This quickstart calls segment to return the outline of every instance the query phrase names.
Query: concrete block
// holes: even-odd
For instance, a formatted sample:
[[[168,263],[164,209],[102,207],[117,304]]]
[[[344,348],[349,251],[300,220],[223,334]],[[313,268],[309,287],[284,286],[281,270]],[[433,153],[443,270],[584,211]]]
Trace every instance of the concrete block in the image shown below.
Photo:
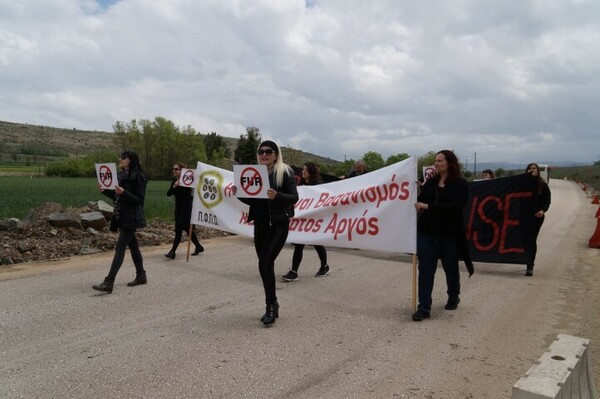
[[[593,379],[591,367],[590,340],[563,334],[559,334],[557,338],[540,358],[513,387],[512,399],[598,399]]]

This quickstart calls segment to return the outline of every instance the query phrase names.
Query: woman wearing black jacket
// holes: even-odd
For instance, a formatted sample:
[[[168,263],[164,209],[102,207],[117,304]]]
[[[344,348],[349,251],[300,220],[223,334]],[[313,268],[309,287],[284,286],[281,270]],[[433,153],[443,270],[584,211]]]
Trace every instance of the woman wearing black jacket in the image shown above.
[[[537,189],[534,195],[534,218],[535,216],[534,225],[534,232],[531,244],[531,257],[526,270],[526,276],[533,276],[534,264],[537,252],[537,238],[545,219],[545,214],[548,210],[551,202],[551,193],[548,184],[540,177],[538,164],[534,163],[530,163],[526,169],[526,173],[531,174],[537,181]]]
[[[115,279],[124,259],[126,247],[129,247],[132,258],[136,271],[136,278],[126,285],[133,286],[148,283],[143,265],[143,258],[135,234],[137,229],[146,226],[143,208],[147,181],[140,164],[137,154],[131,151],[124,151],[120,157],[120,170],[118,174],[118,184],[115,190],[101,190],[102,193],[114,201],[114,212],[110,227],[114,226],[120,230],[115,249],[115,253],[109,273],[101,284],[91,287],[96,290],[108,293],[112,292]]]
[[[275,275],[274,268],[276,259],[285,244],[289,231],[289,219],[294,215],[293,206],[298,200],[298,196],[294,174],[292,169],[284,163],[278,146],[274,141],[266,140],[261,143],[258,148],[258,163],[268,167],[270,188],[268,192],[268,199],[250,198],[239,198],[239,200],[249,205],[248,220],[254,222],[254,243],[257,256],[259,269],[265,293],[266,311],[260,320],[265,325],[273,324],[278,316],[279,305],[277,301]],[[233,187],[234,193],[238,190]]]
[[[174,164],[172,169],[173,179],[166,196],[175,196],[175,237],[170,251],[164,256],[173,260],[176,255],[176,250],[181,240],[183,232],[189,232],[193,201],[192,192],[192,188],[179,186],[179,181],[181,173],[181,169],[187,167],[183,164],[178,162]],[[192,228],[191,239],[195,246],[195,250],[191,255],[196,256],[205,250],[200,243],[194,230]]]
[[[318,166],[312,162],[308,162],[304,164],[299,185],[315,185],[322,184],[323,182]],[[292,266],[288,273],[282,276],[283,280],[289,282],[297,281],[299,277],[297,273],[303,257],[304,244],[294,244],[294,251],[292,261]],[[313,245],[320,259],[320,267],[315,276],[316,277],[326,276],[329,272],[330,268],[327,262],[327,253],[325,247],[321,245]]]
[[[455,154],[448,150],[443,150],[437,153],[434,165],[438,174],[428,179],[423,186],[415,207],[419,213],[417,228],[417,252],[419,264],[418,289],[419,304],[417,311],[412,316],[413,321],[420,321],[430,317],[434,280],[438,260],[440,258],[446,277],[448,299],[445,309],[450,310],[457,309],[460,299],[460,278],[458,264],[459,260],[466,250],[463,217],[463,210],[468,200],[469,190],[467,181],[461,176],[459,164]]]

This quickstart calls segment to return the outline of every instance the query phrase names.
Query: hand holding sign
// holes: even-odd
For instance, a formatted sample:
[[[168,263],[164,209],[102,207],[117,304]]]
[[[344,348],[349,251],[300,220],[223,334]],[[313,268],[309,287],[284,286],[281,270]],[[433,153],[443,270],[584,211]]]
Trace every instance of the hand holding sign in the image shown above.
[[[272,199],[277,194],[269,196],[269,192],[270,188],[269,183],[267,167],[264,165],[234,165],[234,184],[242,190],[236,190],[236,197],[247,198],[268,198]]]

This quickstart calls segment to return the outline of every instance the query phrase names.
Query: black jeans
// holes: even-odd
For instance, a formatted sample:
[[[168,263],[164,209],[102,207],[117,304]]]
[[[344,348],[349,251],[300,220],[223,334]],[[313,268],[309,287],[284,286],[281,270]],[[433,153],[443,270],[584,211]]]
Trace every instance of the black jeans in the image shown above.
[[[417,232],[417,252],[419,264],[418,267],[419,273],[418,277],[419,293],[418,291],[419,302],[418,309],[430,312],[432,303],[432,294],[438,259],[440,259],[446,276],[447,292],[449,301],[457,300],[460,294],[459,253],[459,240],[455,238],[433,236],[429,234]]]
[[[303,256],[303,252],[305,245],[303,244],[294,244],[295,247],[294,250],[292,262],[292,270],[297,272],[301,263]],[[327,264],[327,255],[325,247],[320,245],[315,245],[313,246],[317,253],[319,257],[321,263],[321,267],[325,267]]]
[[[175,231],[175,236],[173,244],[171,250],[173,252],[175,252],[182,238],[183,231],[188,232],[189,232],[189,227],[186,231],[186,229],[182,229],[176,228]],[[201,247],[201,245],[194,230],[195,229],[192,229],[191,240],[192,242],[195,246],[197,248]]]
[[[258,265],[265,293],[265,298],[266,304],[273,304],[277,300],[275,291],[276,289],[274,268],[276,259],[283,247],[287,238],[289,230],[289,223],[279,224],[272,226],[268,224],[254,226],[254,243],[259,262]]]
[[[537,252],[537,238],[544,222],[545,217],[537,218],[537,216],[534,220],[534,229],[533,236],[531,244],[530,255],[531,253],[530,261],[527,266],[528,269],[533,269]]]
[[[137,229],[129,229],[121,228],[115,247],[115,253],[108,276],[105,279],[109,281],[114,282],[117,274],[124,260],[125,252],[126,248],[129,247],[133,262],[136,269],[136,274],[140,274],[145,272],[143,265],[143,259],[135,234]]]

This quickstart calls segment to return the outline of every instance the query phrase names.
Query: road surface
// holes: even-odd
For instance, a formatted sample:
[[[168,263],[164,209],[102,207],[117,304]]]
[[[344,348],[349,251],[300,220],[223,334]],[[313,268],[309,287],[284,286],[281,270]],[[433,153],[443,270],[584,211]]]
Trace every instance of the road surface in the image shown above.
[[[258,321],[264,310],[264,298],[251,240],[237,237],[205,241],[206,252],[186,263],[182,246],[174,262],[163,258],[169,247],[143,248],[149,282],[148,286],[126,287],[135,270],[127,257],[111,295],[101,295],[90,288],[101,281],[109,269],[112,253],[77,258],[55,263],[17,265],[0,271],[0,398],[478,398],[510,398],[512,387],[560,332],[592,339],[594,376],[599,383],[600,323],[597,316],[600,302],[600,249],[588,249],[588,240],[596,226],[596,206],[574,182],[552,180],[551,185],[553,202],[538,240],[539,250],[534,278],[525,277],[522,265],[476,264],[476,274],[469,279],[461,263],[462,301],[457,311],[444,311],[445,287],[443,270],[438,269],[431,320],[412,322],[412,256],[396,255],[356,250],[329,250],[330,276],[314,278],[319,260],[311,247],[307,247],[298,282],[277,284],[281,315],[273,327],[266,328]],[[283,275],[291,263],[292,247],[287,245],[277,261],[276,274]]]

